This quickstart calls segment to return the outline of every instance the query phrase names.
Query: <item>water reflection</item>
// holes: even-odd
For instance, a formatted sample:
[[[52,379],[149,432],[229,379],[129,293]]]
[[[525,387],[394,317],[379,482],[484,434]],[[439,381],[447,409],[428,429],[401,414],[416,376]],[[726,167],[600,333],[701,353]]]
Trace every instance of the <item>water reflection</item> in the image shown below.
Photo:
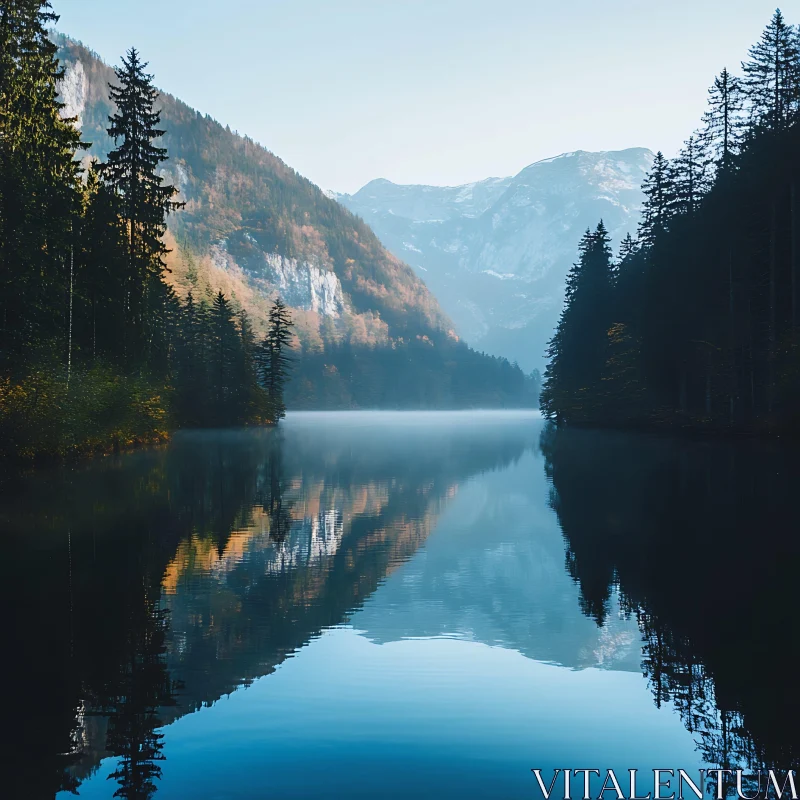
[[[794,723],[800,705],[796,689],[800,603],[795,588],[800,556],[800,510],[795,497],[800,471],[795,452],[775,442],[684,442],[603,432],[559,431],[544,429],[541,444],[553,489],[552,500],[566,539],[566,567],[580,587],[582,611],[602,627],[613,595],[618,594],[625,609],[635,618],[645,639],[642,668],[658,707],[671,702],[696,740],[703,760],[709,767],[792,768],[800,754],[800,736]]]
[[[441,511],[469,475],[510,465],[534,442],[534,427],[523,433],[515,416],[468,426],[463,421],[433,427],[420,417],[413,426],[387,432],[386,418],[363,417],[358,424],[333,425],[323,414],[284,430],[184,434],[163,450],[137,453],[78,467],[7,479],[1,521],[14,568],[9,586],[19,611],[12,635],[19,706],[11,710],[25,730],[13,743],[14,776],[27,796],[50,796],[58,790],[75,791],[108,755],[120,759],[111,777],[119,784],[115,796],[144,799],[155,794],[163,760],[161,727],[266,674],[327,627],[342,624],[393,570],[416,552],[432,530]]]
[[[11,608],[6,708],[16,732],[6,744],[13,768],[3,771],[10,797],[52,797],[61,790],[92,798],[323,796],[532,796],[531,770],[595,763],[605,768],[767,765],[786,770],[798,754],[793,686],[798,617],[792,579],[800,557],[793,490],[798,469],[779,446],[678,443],[607,433],[553,431],[527,415],[317,415],[290,418],[282,430],[181,434],[166,448],[5,479],[0,514]]]

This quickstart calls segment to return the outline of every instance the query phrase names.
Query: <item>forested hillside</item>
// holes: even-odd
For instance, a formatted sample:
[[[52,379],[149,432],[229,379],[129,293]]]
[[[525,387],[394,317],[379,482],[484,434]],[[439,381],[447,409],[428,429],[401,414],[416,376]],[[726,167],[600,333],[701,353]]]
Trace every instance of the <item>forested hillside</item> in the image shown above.
[[[0,453],[28,457],[97,451],[164,440],[175,427],[217,427],[277,423],[286,412],[284,389],[291,373],[296,376],[292,398],[297,407],[423,407],[533,404],[535,384],[509,363],[477,354],[457,340],[432,296],[407,266],[386,253],[368,227],[264,149],[158,91],[141,55],[132,47],[112,70],[80,45],[51,33],[57,18],[47,0],[16,0],[0,7],[0,405]],[[335,358],[355,347],[370,375],[339,370]],[[404,378],[374,390],[375,376]]]
[[[447,333],[450,324],[435,300],[411,269],[384,250],[370,228],[265,148],[162,92],[158,101],[164,132],[162,144],[171,154],[162,174],[180,190],[180,199],[187,203],[183,212],[169,221],[177,252],[171,263],[179,293],[199,283],[225,284],[252,313],[266,307],[272,293],[279,291],[298,314],[299,335],[305,347],[321,348],[323,341],[343,337],[356,343],[376,344],[405,333]],[[107,132],[107,119],[114,109],[107,86],[114,81],[113,70],[83,45],[57,34],[58,55],[66,70],[60,88],[68,115],[77,117],[82,136],[91,146],[85,158],[104,158],[114,145]]]
[[[113,143],[103,157],[82,166],[77,157],[87,149],[69,109],[57,99],[59,82],[65,77],[47,29],[56,19],[47,1],[21,0],[2,6],[0,42],[0,280],[0,453],[29,457],[101,450],[163,440],[173,427],[275,424],[285,413],[283,390],[287,373],[291,318],[278,298],[273,302],[263,337],[256,337],[248,314],[223,293],[180,297],[168,279],[167,220],[185,209],[178,190],[162,173],[170,154],[160,143],[164,134],[156,89],[136,49],[129,50],[112,73],[108,89],[112,102],[106,130]]]
[[[637,238],[629,237],[614,260],[604,223],[582,237],[579,260],[569,275],[565,307],[551,345],[542,409],[561,422],[750,431],[797,430],[800,419],[800,127],[800,34],[778,10],[742,65],[740,77],[724,69],[709,90],[709,105],[699,130],[689,138],[679,156],[670,162],[659,152],[644,185],[645,207]]]
[[[291,310],[294,335],[288,404],[295,408],[466,407],[481,405],[535,405],[539,385],[503,359],[485,357],[461,343],[435,298],[411,269],[383,248],[371,228],[259,144],[198,113],[170,95],[161,93],[157,102],[164,134],[160,142],[170,153],[159,174],[178,189],[184,208],[168,219],[166,279],[179,298],[212,299],[220,290],[229,298],[234,312],[245,311],[256,335],[261,336],[272,300],[279,295]],[[82,161],[105,157],[113,146],[106,124],[113,107],[107,86],[114,81],[114,71],[82,45],[60,35],[54,35],[65,74],[59,84],[65,114],[75,118],[84,140],[91,144]],[[363,369],[351,370],[350,353]],[[388,383],[376,389],[384,375]]]

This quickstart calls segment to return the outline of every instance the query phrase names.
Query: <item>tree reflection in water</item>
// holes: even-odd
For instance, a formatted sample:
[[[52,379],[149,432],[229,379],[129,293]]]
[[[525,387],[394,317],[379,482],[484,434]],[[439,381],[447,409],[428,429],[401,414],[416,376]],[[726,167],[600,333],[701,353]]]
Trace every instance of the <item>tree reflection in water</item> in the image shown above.
[[[626,612],[635,615],[645,641],[643,668],[658,706],[671,701],[694,738],[707,766],[788,769],[800,754],[800,737],[794,721],[800,708],[796,686],[800,601],[793,586],[800,562],[800,510],[795,498],[799,467],[790,449],[773,442],[688,442],[596,431],[558,429],[548,426],[543,430],[540,443],[552,485],[551,504],[559,518],[565,540],[567,569],[580,588],[582,611],[602,625],[612,590],[618,588]]]
[[[10,565],[6,583],[13,601],[8,711],[21,728],[7,752],[16,769],[6,777],[11,796],[51,796],[59,790],[76,791],[107,756],[117,757],[109,779],[117,782],[115,797],[142,800],[156,794],[163,759],[161,727],[274,670],[276,665],[327,627],[342,623],[399,563],[409,558],[424,541],[460,482],[478,472],[508,465],[533,444],[514,427],[461,426],[451,430],[409,429],[394,437],[325,428],[298,431],[287,440],[276,430],[181,435],[169,447],[3,479],[0,519]]]

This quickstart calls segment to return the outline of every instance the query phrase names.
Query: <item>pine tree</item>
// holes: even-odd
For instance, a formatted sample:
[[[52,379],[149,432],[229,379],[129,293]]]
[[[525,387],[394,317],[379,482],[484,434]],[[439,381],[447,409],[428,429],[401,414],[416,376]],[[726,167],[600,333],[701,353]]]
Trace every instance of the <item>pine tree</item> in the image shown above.
[[[236,407],[237,395],[237,366],[241,350],[241,343],[239,333],[236,328],[230,302],[220,290],[214,300],[209,317],[210,337],[209,368],[209,383],[210,395],[208,399],[212,410],[213,425],[224,426],[240,423]]]
[[[84,209],[80,224],[80,243],[79,266],[81,298],[82,303],[77,330],[79,342],[85,361],[92,363],[102,361],[120,366],[123,354],[121,348],[124,337],[123,325],[125,300],[126,237],[118,211],[118,198],[101,179],[99,166],[94,162],[88,169],[84,197]]]
[[[568,419],[580,419],[587,411],[584,397],[593,390],[599,381],[605,364],[608,341],[608,331],[612,315],[612,260],[607,229],[601,220],[595,231],[586,230],[579,246],[579,259],[570,272],[567,279],[565,306],[554,336],[548,347],[548,361],[541,401],[542,410],[547,416]]]
[[[198,317],[198,309],[191,290],[183,305],[179,326],[179,341],[175,362],[175,395],[174,410],[177,421],[183,425],[196,426],[200,424],[199,402],[203,395],[203,360],[200,351],[200,325]]]
[[[642,219],[639,230],[639,241],[645,246],[651,246],[657,238],[667,230],[669,221],[674,209],[674,187],[670,165],[660,150],[656,155],[653,165],[645,180],[642,188],[645,198]]]
[[[167,215],[184,205],[173,200],[179,190],[164,183],[157,170],[168,157],[166,149],[155,145],[154,141],[165,134],[160,128],[160,111],[154,109],[158,94],[152,83],[152,76],[145,72],[147,64],[142,62],[136,49],[132,48],[122,60],[122,66],[114,69],[120,86],[110,85],[110,95],[118,110],[109,119],[108,134],[118,143],[103,167],[104,178],[120,198],[121,215],[125,225],[127,237],[126,311],[126,360],[130,366],[142,367],[146,361],[148,344],[153,335],[148,296],[151,291],[158,292],[165,268],[164,256],[168,251],[163,241]]]
[[[797,33],[786,21],[778,8],[757,44],[750,48],[750,60],[743,63],[745,93],[748,97],[753,126],[751,141],[756,138],[761,128],[781,137],[798,117],[798,103],[800,99],[800,56]],[[768,373],[766,389],[768,414],[774,413],[777,391],[778,329],[779,325],[778,270],[779,227],[777,195],[769,198],[768,247],[769,274],[768,279],[768,350],[767,355]],[[793,254],[792,275],[796,275],[797,254]],[[796,303],[793,286],[791,299]]]
[[[744,99],[740,79],[730,74],[727,69],[723,69],[708,91],[708,108],[703,117],[703,129],[701,136],[704,146],[709,149],[719,171],[727,171],[732,168],[734,156],[738,153],[741,146],[743,130],[743,121],[741,117]]]
[[[152,280],[147,295],[146,318],[148,322],[148,334],[145,344],[145,362],[150,375],[162,383],[168,384],[172,377],[171,372],[175,357],[180,335],[180,325],[181,305],[173,287],[164,280],[160,278]]]
[[[638,240],[634,239],[629,231],[620,244],[618,259],[618,263],[620,266],[626,262],[628,258],[636,254],[640,250],[640,246]]]
[[[796,430],[800,424],[797,401],[800,396],[800,199],[800,124],[797,69],[797,31],[785,23],[778,10],[747,63],[743,82],[723,70],[712,87],[702,133],[689,141],[672,164],[659,153],[644,184],[645,206],[640,232],[642,251],[635,253],[632,240],[623,242],[612,291],[604,369],[598,382],[596,361],[585,357],[594,338],[579,290],[592,237],[583,237],[580,263],[570,278],[564,311],[552,342],[542,409],[561,420],[681,427],[733,427],[751,431]],[[597,299],[598,317],[608,305],[601,290]],[[742,117],[743,98],[748,101],[749,119],[745,127]],[[706,177],[706,164],[717,165]]]
[[[744,75],[744,90],[749,102],[752,117],[756,123],[776,131],[784,130],[797,115],[800,98],[800,57],[798,53],[797,34],[793,27],[787,24],[779,8],[762,34],[760,41],[751,48],[749,54],[750,58],[742,64]]]
[[[278,296],[270,312],[268,332],[261,345],[261,368],[263,385],[267,392],[267,400],[271,420],[276,423],[285,416],[284,391],[289,372],[291,360],[285,353],[291,341],[291,331],[292,323],[289,311]]]
[[[266,399],[266,394],[259,384],[257,364],[257,347],[255,335],[247,313],[243,310],[239,316],[240,347],[236,378],[238,394],[238,415],[243,422],[261,421],[267,416]]]
[[[707,193],[709,188],[708,173],[708,159],[701,139],[693,135],[685,143],[679,154],[670,164],[670,178],[672,190],[673,210],[678,213],[694,215],[703,196]]]
[[[61,119],[62,104],[57,101],[57,83],[62,75],[56,56],[56,48],[46,32],[58,19],[47,0],[8,0],[0,5],[0,367],[9,371],[46,344],[55,346],[49,350],[66,355],[69,347],[68,308],[74,287],[72,255],[74,226],[80,214],[79,166],[74,156],[81,146],[80,137],[71,120]]]

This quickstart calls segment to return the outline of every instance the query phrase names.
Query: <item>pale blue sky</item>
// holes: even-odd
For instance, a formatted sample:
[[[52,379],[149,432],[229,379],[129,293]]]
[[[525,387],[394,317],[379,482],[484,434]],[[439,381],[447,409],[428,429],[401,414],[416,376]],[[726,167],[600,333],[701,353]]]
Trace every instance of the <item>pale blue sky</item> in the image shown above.
[[[699,121],[712,77],[723,67],[736,68],[775,10],[775,0],[573,0],[118,0],[52,0],[61,18],[59,29],[83,41],[112,64],[126,48],[135,45],[149,61],[158,85],[205,113],[256,139],[322,187],[351,192],[377,176],[404,183],[457,184],[490,176],[512,175],[529,163],[564,151],[618,149],[639,145],[673,154]],[[796,0],[782,7],[790,22],[800,22],[800,6]]]

